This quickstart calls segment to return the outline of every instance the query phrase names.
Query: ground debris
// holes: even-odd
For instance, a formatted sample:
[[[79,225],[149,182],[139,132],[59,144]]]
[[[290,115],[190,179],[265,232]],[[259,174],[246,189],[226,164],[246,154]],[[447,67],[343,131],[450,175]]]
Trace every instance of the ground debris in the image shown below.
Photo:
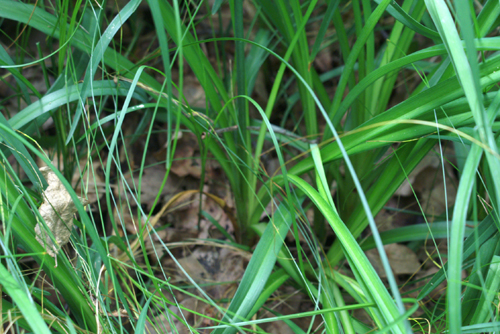
[[[47,227],[54,236],[55,244],[51,238],[49,233],[44,227],[42,222],[38,222],[35,227],[36,239],[46,250],[49,255],[55,258],[61,247],[69,241],[73,224],[72,220],[74,215],[77,211],[76,206],[72,198],[55,173],[48,167],[41,167],[40,171],[48,183],[48,187],[43,193],[44,201],[40,207],[39,211],[47,226]],[[78,197],[84,207],[89,202],[84,198]]]

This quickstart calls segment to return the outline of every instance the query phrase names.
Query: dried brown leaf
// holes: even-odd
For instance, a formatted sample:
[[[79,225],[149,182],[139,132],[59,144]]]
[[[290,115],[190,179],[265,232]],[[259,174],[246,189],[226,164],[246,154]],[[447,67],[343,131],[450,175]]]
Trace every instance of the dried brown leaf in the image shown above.
[[[41,245],[45,247],[48,254],[55,257],[62,246],[68,242],[70,237],[73,224],[72,219],[77,210],[74,202],[70,195],[55,173],[48,167],[43,167],[39,170],[47,181],[48,185],[47,189],[43,193],[44,201],[40,207],[39,211],[49,230],[54,235],[55,245],[50,236],[50,235],[41,222],[38,222],[35,228],[36,238]],[[84,206],[88,204],[88,200],[78,197]]]
[[[384,245],[385,251],[389,260],[392,270],[395,275],[406,274],[413,274],[419,271],[420,267],[420,263],[415,253],[409,248],[403,245],[395,244]],[[387,277],[384,269],[377,249],[373,249],[366,252],[367,257],[380,277]]]

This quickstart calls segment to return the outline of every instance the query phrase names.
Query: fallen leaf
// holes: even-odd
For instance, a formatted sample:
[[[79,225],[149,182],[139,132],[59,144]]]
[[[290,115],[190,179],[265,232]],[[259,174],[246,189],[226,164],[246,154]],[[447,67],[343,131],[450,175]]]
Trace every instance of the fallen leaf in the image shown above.
[[[150,208],[151,208],[160,190],[162,190],[161,195],[163,198],[171,196],[180,182],[175,175],[169,175],[165,185],[162,189],[161,188],[166,171],[163,165],[155,165],[144,169],[142,177],[141,192],[140,200],[141,204],[145,204]],[[131,206],[137,206],[134,197],[137,198],[137,194],[134,193],[138,186],[139,178],[139,174],[137,171],[132,174],[129,172],[125,174],[124,181],[128,184],[128,188],[123,185],[114,189],[115,195],[124,198],[126,194],[128,196],[128,200]]]
[[[44,202],[40,205],[39,211],[47,226],[47,227],[54,236],[55,244],[50,235],[41,222],[38,222],[35,227],[36,239],[46,250],[49,255],[55,258],[61,247],[69,241],[73,224],[72,219],[77,210],[72,198],[55,173],[48,167],[43,167],[39,170],[47,181],[48,185],[47,189],[43,193]],[[84,207],[88,202],[85,198],[78,197]]]
[[[415,189],[419,196],[420,204],[426,214],[436,216],[441,214],[447,210],[445,209],[452,207],[455,202],[457,188],[456,187],[457,182],[453,174],[452,168],[448,164],[445,165],[446,171],[445,179],[443,179],[443,173],[441,168],[428,167],[421,172],[416,179],[415,184]]]
[[[397,244],[391,244],[383,246],[391,266],[394,275],[407,274],[413,274],[420,269],[420,263],[415,253],[409,248],[403,245]],[[380,277],[387,277],[384,269],[377,249],[371,249],[365,253]]]
[[[395,195],[400,196],[409,196],[413,194],[412,188],[411,186],[415,181],[418,176],[422,171],[428,167],[438,168],[441,162],[439,157],[432,152],[426,155],[410,174],[408,177],[399,188],[395,193]]]

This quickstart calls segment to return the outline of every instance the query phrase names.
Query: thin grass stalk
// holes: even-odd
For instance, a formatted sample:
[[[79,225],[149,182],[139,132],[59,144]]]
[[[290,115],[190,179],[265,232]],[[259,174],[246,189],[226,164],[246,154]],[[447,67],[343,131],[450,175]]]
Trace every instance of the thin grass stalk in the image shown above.
[[[333,124],[337,125],[340,121],[343,115],[337,112],[337,110],[342,100],[347,83],[354,69],[354,65],[356,62],[360,53],[363,49],[365,43],[372,33],[375,26],[391,1],[389,0],[384,0],[375,9],[370,16],[358,37],[345,64],[345,69],[343,72],[338,85],[329,111],[328,112],[329,118],[333,120]],[[323,136],[323,140],[330,138],[331,132],[326,129]]]
[[[241,233],[241,237],[244,244],[249,244],[251,237],[251,231],[248,226],[249,220],[249,210],[248,205],[251,205],[251,198],[254,198],[254,191],[251,185],[248,181],[251,177],[252,172],[252,165],[251,156],[252,149],[250,133],[247,129],[250,123],[249,116],[248,101],[245,99],[236,99],[236,116],[238,128],[237,135],[235,136],[237,145],[237,155],[247,167],[243,169],[244,174],[238,178],[238,184],[235,190],[236,200],[245,203],[245,208],[241,207],[239,211],[244,210],[244,212],[238,212],[239,220],[242,226]],[[247,95],[245,59],[245,51],[244,53],[245,44],[241,41],[235,41],[236,72],[237,95]],[[243,23],[244,19],[243,14],[243,0],[232,0],[233,20],[234,31],[237,38],[244,38]]]
[[[68,0],[59,0],[57,4],[59,8],[56,8],[59,15],[59,22],[60,40],[64,43],[59,52],[58,57],[58,74],[62,73],[64,65],[66,58],[66,50],[67,44],[65,43],[69,34],[68,28],[66,22],[67,22],[69,2]]]
[[[347,35],[341,14],[338,7],[334,12],[332,19],[333,24],[337,33],[336,35],[338,39],[341,53],[345,65],[349,58],[351,51],[351,47],[350,47]],[[355,74],[352,70],[347,79],[347,84],[350,90],[354,88],[356,84],[355,78]],[[356,108],[352,111],[355,112]],[[332,108],[330,103],[330,109]]]
[[[347,118],[345,127],[347,131],[348,130],[356,127],[361,124],[365,121],[366,107],[366,102],[365,96],[367,91],[365,91],[365,94],[360,95],[356,102],[357,106],[357,112],[349,114],[348,118]],[[352,6],[354,18],[354,22],[356,34],[358,39],[362,33],[363,29],[363,22],[364,20],[362,16],[360,4],[360,0],[352,1]],[[358,58],[353,61],[357,61],[358,67],[357,76],[358,74],[358,81],[362,79],[366,76],[366,69],[365,48],[363,44],[359,50],[357,57]],[[367,37],[365,42],[368,42],[368,36],[373,36],[372,30]]]
[[[475,56],[472,32],[472,28],[470,24],[470,13],[467,6],[457,8],[458,18],[462,28],[467,49],[464,53],[461,41],[450,13],[446,5],[443,1],[430,2],[426,0],[426,4],[442,38],[454,65],[455,71],[469,103],[476,123],[480,140],[487,143],[494,153],[498,152],[493,134],[489,126],[484,108],[480,83],[478,66]],[[447,306],[449,321],[449,329],[451,333],[461,333],[461,273],[463,258],[463,247],[464,225],[475,175],[482,152],[479,147],[473,146],[465,165],[458,192],[456,202],[461,204],[455,206],[451,232],[450,257],[447,296]],[[487,153],[486,155],[491,169],[498,169],[498,160]],[[494,180],[493,184],[497,201],[500,200],[500,181]],[[496,209],[500,208],[500,203],[495,203]]]
[[[276,102],[276,98],[286,69],[288,65],[287,62],[292,55],[301,36],[298,32],[296,32],[293,37],[280,65],[269,96],[267,106],[266,104],[265,113],[267,119],[270,119],[272,114],[273,109]],[[250,178],[250,189],[256,189],[257,185],[257,179],[256,172],[260,164],[260,159],[264,143],[266,131],[265,123],[263,122],[259,131],[254,152],[254,172]],[[304,29],[310,16],[316,7],[318,0],[312,0],[308,7],[308,8],[297,31],[301,31]],[[254,212],[257,207],[256,201],[252,198],[252,203],[249,207],[250,212]],[[255,224],[255,220],[249,215],[251,224]],[[265,48],[268,52],[273,53],[270,49]]]
[[[67,137],[66,144],[73,138],[73,135],[79,123],[85,104],[85,100],[87,96],[91,96],[91,83],[94,79],[94,76],[101,61],[111,41],[122,25],[135,11],[141,2],[138,0],[130,0],[112,21],[99,39],[91,54],[91,62],[90,62],[83,82],[81,95],[82,94],[81,100],[79,104],[77,104],[77,108]]]
[[[309,60],[309,46],[307,40],[305,29],[299,30],[297,28],[296,33],[299,33],[299,38],[297,48],[294,49],[294,53],[292,54],[294,66],[298,71],[309,87],[313,87],[311,71],[309,69],[310,65]],[[304,87],[302,83],[299,83],[299,89],[300,99],[305,117],[306,134],[315,138],[319,135],[318,122],[317,122],[315,101],[311,97],[309,91]],[[293,0],[289,2],[293,13],[294,22],[295,27],[299,27],[303,21],[308,21],[303,17],[299,0]],[[287,39],[290,40],[290,37],[294,35],[294,30],[291,30]],[[314,4],[317,2],[312,2],[309,8]]]
[[[289,175],[290,180],[310,197],[310,198],[321,210],[337,235],[341,239],[347,254],[350,258],[353,266],[359,273],[359,277],[358,282],[368,285],[364,292],[371,294],[367,298],[371,299],[376,303],[386,325],[391,323],[397,319],[399,315],[397,309],[385,288],[371,265],[369,265],[365,255],[358,250],[359,246],[345,226],[338,215],[332,210],[327,201],[323,200],[317,191],[304,181],[296,176]],[[406,331],[405,326],[399,323],[395,332],[402,333]]]
[[[386,44],[386,49],[382,58],[379,68],[396,60],[405,56],[416,31],[404,26],[401,22],[397,21],[395,23],[388,40]],[[374,85],[370,110],[373,110],[376,116],[385,110],[398,75],[394,74],[378,80]],[[409,11],[414,6],[411,15],[416,21],[420,20],[425,11],[425,3],[421,1],[407,0],[402,5],[402,10]]]

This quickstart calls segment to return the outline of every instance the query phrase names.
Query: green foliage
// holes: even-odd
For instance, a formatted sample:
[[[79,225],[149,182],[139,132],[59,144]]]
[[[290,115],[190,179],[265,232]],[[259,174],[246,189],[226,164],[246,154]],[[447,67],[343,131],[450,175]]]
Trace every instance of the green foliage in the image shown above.
[[[0,268],[2,291],[2,321],[29,332],[145,332],[145,327],[162,333],[181,325],[194,332],[212,328],[215,333],[264,332],[258,325],[281,320],[297,334],[305,331],[290,319],[311,316],[309,333],[318,316],[326,333],[404,332],[423,331],[429,323],[433,330],[463,333],[498,330],[499,255],[500,161],[498,138],[500,39],[494,35],[500,19],[500,4],[494,0],[449,3],[442,0],[403,0],[400,5],[390,0],[319,1],[277,0],[186,2],[157,0],[120,2],[72,1],[26,3],[10,0],[0,0],[0,30],[3,34],[0,55],[3,82],[13,93],[2,101],[16,101],[15,107],[1,106],[0,127],[0,198],[2,262]],[[180,130],[192,133],[198,139],[201,169],[199,195],[201,200],[209,161],[215,159],[225,175],[235,201],[235,238],[200,205],[199,212],[226,237],[225,245],[251,251],[253,255],[232,299],[215,301],[198,281],[186,272],[168,244],[161,240],[156,224],[171,202],[161,208],[162,193],[172,173]],[[440,218],[443,222],[430,224],[422,209],[423,224],[380,233],[374,219],[410,174],[435,147],[441,148],[449,141],[454,147],[458,183],[455,203]],[[71,235],[72,257],[62,251],[53,259],[37,241],[33,227],[43,219],[37,210],[47,184],[36,165],[41,162],[53,168],[76,205],[79,218]],[[383,245],[398,242],[425,249],[425,240],[447,239],[449,254],[440,254],[440,270],[416,287],[418,297],[404,299]],[[150,146],[157,128],[166,129],[165,176],[150,208],[141,207]],[[294,287],[310,300],[313,310],[285,316],[273,310],[274,318],[259,318],[282,285]],[[104,188],[92,189],[105,195],[92,205],[93,215],[81,205],[77,194],[70,183],[76,172],[83,190],[90,180],[98,184],[94,166],[102,165]],[[160,258],[165,252],[191,284],[187,288],[171,282]],[[206,107],[193,106],[185,94],[187,72],[202,88]],[[214,313],[201,314],[177,301],[176,292],[211,308]],[[337,66],[322,74],[317,65],[323,52],[335,53]],[[129,155],[127,145],[141,137],[147,139],[139,163]],[[387,285],[365,254],[366,249],[378,249]],[[263,167],[271,149],[280,162],[279,173],[271,176]],[[53,300],[35,284],[44,276],[53,284]],[[122,212],[127,210],[136,222],[134,234],[124,228]],[[433,292],[444,281],[447,294],[425,306]],[[33,83],[26,73],[31,68],[41,74],[45,88]],[[153,37],[147,50],[139,50],[146,29]],[[138,120],[131,135],[124,130],[131,116]],[[364,309],[370,323],[359,320],[354,309]],[[148,253],[147,240],[155,238],[161,244]],[[139,178],[127,183],[125,173],[134,169]],[[185,313],[201,318],[206,328],[187,319]],[[264,74],[269,77],[269,88],[256,80]],[[424,315],[417,321],[412,315],[419,307]],[[211,39],[201,35],[207,23]],[[325,236],[330,228],[334,233],[333,241]],[[445,155],[439,151],[443,173]],[[371,236],[365,241],[361,237],[369,229]],[[124,42],[123,31],[133,35]],[[43,42],[35,43],[35,30]],[[50,120],[54,131],[43,126]]]

